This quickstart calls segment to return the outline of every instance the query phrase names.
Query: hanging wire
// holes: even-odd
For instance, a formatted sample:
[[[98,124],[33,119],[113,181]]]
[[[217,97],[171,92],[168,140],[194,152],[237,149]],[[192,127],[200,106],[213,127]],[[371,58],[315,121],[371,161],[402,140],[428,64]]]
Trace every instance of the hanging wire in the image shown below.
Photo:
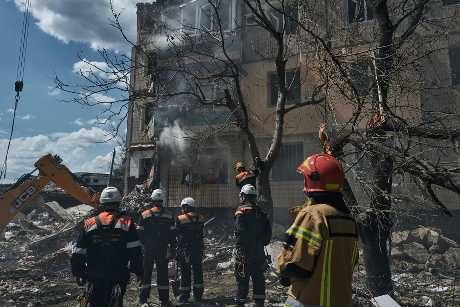
[[[18,61],[16,75],[16,80],[14,85],[16,94],[13,108],[11,125],[10,129],[10,133],[8,143],[3,164],[0,169],[0,179],[5,179],[7,171],[8,157],[9,153],[14,132],[17,109],[18,105],[20,101],[20,94],[23,89],[23,80],[26,63],[27,52],[28,46],[28,40],[30,24],[30,14],[31,0],[25,0],[24,5],[23,22],[22,20],[20,43]]]

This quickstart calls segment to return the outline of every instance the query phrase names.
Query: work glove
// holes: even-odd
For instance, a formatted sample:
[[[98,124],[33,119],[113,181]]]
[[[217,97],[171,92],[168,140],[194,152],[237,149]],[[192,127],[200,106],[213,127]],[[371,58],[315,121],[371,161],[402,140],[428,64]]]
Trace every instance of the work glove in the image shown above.
[[[279,278],[279,282],[282,286],[287,287],[289,287],[291,284],[290,278],[286,276],[282,276],[282,274]]]

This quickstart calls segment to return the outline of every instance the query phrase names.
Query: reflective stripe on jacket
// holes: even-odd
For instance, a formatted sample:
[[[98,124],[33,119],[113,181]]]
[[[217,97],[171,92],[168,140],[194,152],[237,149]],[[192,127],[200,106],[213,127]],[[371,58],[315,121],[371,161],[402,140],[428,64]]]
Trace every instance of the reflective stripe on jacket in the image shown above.
[[[287,236],[286,244],[278,260],[280,272],[289,272],[288,267],[293,266],[299,271],[309,273],[304,276],[298,275],[290,276],[291,284],[288,295],[307,307],[311,305],[325,307],[339,307],[351,305],[352,301],[352,278],[353,270],[358,260],[357,231],[357,225],[352,217],[339,211],[335,208],[326,204],[306,205],[300,212],[291,226],[286,232]]]

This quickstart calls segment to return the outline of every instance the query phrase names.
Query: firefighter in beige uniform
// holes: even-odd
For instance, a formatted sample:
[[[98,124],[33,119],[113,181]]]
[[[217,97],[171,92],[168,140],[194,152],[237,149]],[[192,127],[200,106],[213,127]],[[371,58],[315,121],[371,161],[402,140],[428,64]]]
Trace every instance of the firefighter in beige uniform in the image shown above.
[[[327,154],[318,154],[309,157],[296,169],[304,175],[305,191],[309,201],[298,212],[294,222],[286,233],[286,237],[283,250],[278,259],[278,263],[281,277],[279,282],[286,286],[290,285],[288,296],[285,306],[292,307],[347,307],[352,305],[352,278],[353,270],[358,261],[357,232],[357,226],[342,198],[341,192],[344,179],[344,174],[339,161]]]

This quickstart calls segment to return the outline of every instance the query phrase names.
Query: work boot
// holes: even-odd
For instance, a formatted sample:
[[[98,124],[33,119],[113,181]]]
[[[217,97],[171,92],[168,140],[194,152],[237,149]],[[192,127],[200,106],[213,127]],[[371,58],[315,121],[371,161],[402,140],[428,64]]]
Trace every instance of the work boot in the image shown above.
[[[255,300],[255,302],[254,306],[257,307],[264,307],[264,300]]]
[[[178,301],[181,303],[187,303],[189,299],[189,295],[183,294],[182,293],[179,297]]]
[[[172,305],[170,301],[168,300],[164,300],[166,301],[160,301],[160,307],[171,307]]]

